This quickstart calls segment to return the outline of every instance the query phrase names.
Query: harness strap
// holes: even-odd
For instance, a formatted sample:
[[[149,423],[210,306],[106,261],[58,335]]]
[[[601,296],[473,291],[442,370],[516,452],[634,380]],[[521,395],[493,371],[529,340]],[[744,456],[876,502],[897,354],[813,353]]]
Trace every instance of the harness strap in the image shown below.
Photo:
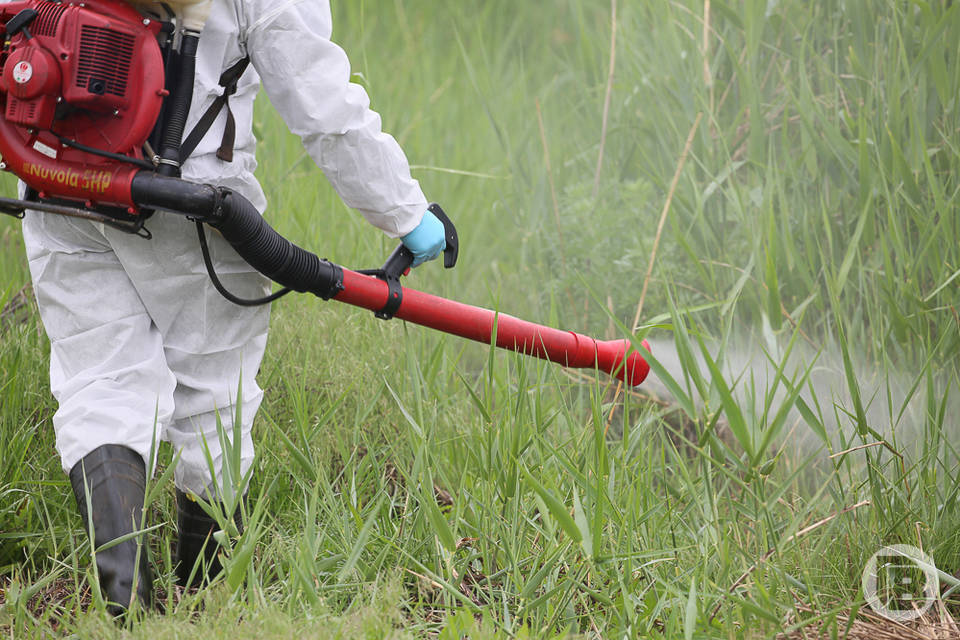
[[[220,146],[216,154],[218,158],[226,162],[232,162],[236,133],[236,126],[235,119],[229,104],[229,97],[236,93],[239,80],[247,68],[250,62],[250,57],[245,57],[223,72],[220,77],[219,82],[224,92],[214,100],[201,117],[195,126],[181,144],[180,162],[183,163],[193,152],[209,130],[224,107],[227,111],[227,118]]]

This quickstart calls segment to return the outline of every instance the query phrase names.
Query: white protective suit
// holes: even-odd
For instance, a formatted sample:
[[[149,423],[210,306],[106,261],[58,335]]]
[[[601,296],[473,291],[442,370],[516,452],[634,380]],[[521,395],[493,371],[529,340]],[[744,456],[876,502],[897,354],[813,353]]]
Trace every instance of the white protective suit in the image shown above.
[[[146,223],[154,238],[149,241],[82,220],[31,211],[22,224],[34,289],[51,346],[51,388],[60,406],[54,417],[57,447],[66,472],[88,453],[105,444],[127,445],[146,459],[159,437],[169,441],[180,454],[174,484],[199,495],[211,488],[203,441],[210,449],[218,475],[222,458],[216,428],[216,412],[229,429],[235,414],[238,388],[242,378],[243,473],[253,463],[252,424],[263,395],[255,380],[266,344],[269,307],[239,307],[225,300],[212,286],[204,268],[194,225],[182,217],[158,213]],[[351,83],[347,54],[330,40],[332,26],[329,4],[324,0],[215,0],[200,41],[192,106],[187,133],[222,89],[217,83],[222,72],[248,54],[252,62],[230,102],[237,128],[234,160],[230,164],[216,158],[227,116],[224,110],[183,168],[184,179],[230,187],[245,196],[263,212],[267,201],[253,174],[256,166],[252,128],[254,98],[262,82],[272,103],[347,204],[393,238],[415,229],[428,205],[396,140],[381,131],[381,122],[362,87]],[[244,298],[268,294],[269,282],[246,265],[217,233],[207,233],[216,268],[228,289]]]

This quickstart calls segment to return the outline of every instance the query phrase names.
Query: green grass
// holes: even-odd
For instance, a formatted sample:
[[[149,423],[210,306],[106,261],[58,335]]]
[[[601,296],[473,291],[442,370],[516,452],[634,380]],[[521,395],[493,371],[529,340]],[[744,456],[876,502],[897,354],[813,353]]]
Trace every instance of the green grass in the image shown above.
[[[17,637],[251,637],[328,636],[553,637],[566,634],[609,637],[766,637],[816,615],[841,638],[839,615],[864,604],[859,574],[870,555],[886,543],[922,546],[948,574],[960,568],[957,455],[960,337],[960,6],[936,2],[712,2],[705,47],[703,2],[618,2],[616,60],[601,173],[595,184],[610,52],[610,3],[584,1],[448,3],[334,3],[335,38],[349,51],[359,81],[407,153],[428,197],[443,204],[461,231],[461,263],[453,272],[432,264],[412,273],[408,286],[596,336],[634,335],[654,339],[655,370],[669,406],[615,393],[609,378],[571,375],[559,368],[302,295],[274,305],[273,330],[259,381],[268,392],[255,433],[259,451],[247,531],[227,560],[227,579],[127,629],[118,628],[83,595],[91,553],[53,447],[46,342],[34,310],[3,317],[0,341],[0,632]],[[258,106],[259,174],[270,199],[269,218],[288,238],[348,267],[376,267],[393,245],[345,208],[264,99]],[[150,516],[158,585],[167,592],[172,580],[173,486],[158,474]],[[0,307],[29,281],[16,220],[0,221]],[[672,198],[638,332],[630,330],[671,179],[698,114],[703,114]]]

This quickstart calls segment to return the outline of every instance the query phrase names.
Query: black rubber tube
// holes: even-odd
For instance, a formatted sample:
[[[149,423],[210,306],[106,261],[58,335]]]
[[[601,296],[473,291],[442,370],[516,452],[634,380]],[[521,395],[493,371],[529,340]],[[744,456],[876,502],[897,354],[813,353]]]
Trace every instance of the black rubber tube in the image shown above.
[[[158,171],[164,176],[180,176],[180,149],[188,115],[191,106],[195,74],[196,55],[200,36],[186,32],[182,37],[175,83],[170,100],[170,107],[167,113],[159,154],[161,161]]]
[[[160,209],[206,220],[215,213],[219,205],[220,197],[218,189],[212,186],[188,182],[179,178],[162,176],[150,171],[140,171],[134,177],[131,183],[131,196],[134,202],[142,207]]]
[[[253,204],[241,195],[228,189],[193,183],[144,171],[134,177],[131,186],[132,197],[136,205],[178,213],[201,220],[218,230],[243,259],[259,272],[283,286],[299,292],[309,292],[328,300],[343,289],[343,272],[341,267],[297,246],[282,236],[267,223]]]

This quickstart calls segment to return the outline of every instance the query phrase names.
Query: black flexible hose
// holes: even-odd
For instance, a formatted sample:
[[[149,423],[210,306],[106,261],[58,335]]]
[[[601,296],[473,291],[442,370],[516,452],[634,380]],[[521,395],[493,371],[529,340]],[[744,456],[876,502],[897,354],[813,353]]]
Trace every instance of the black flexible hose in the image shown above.
[[[310,292],[324,299],[328,299],[343,289],[341,268],[290,242],[270,226],[251,203],[241,195],[226,189],[221,189],[222,198],[219,209],[208,223],[219,231],[244,260],[258,271],[277,283],[299,292]]]
[[[190,33],[184,33],[182,37],[175,83],[170,99],[166,118],[166,122],[159,151],[160,163],[158,170],[164,176],[180,176],[180,148],[189,111],[191,106],[195,73],[196,56],[200,36]]]
[[[341,267],[299,247],[283,237],[266,222],[254,205],[241,195],[228,189],[193,183],[181,179],[161,176],[151,172],[142,171],[135,175],[131,184],[132,198],[138,206],[164,210],[200,220],[217,229],[242,258],[259,272],[283,286],[299,292],[309,292],[328,300],[343,289],[343,272]]]

